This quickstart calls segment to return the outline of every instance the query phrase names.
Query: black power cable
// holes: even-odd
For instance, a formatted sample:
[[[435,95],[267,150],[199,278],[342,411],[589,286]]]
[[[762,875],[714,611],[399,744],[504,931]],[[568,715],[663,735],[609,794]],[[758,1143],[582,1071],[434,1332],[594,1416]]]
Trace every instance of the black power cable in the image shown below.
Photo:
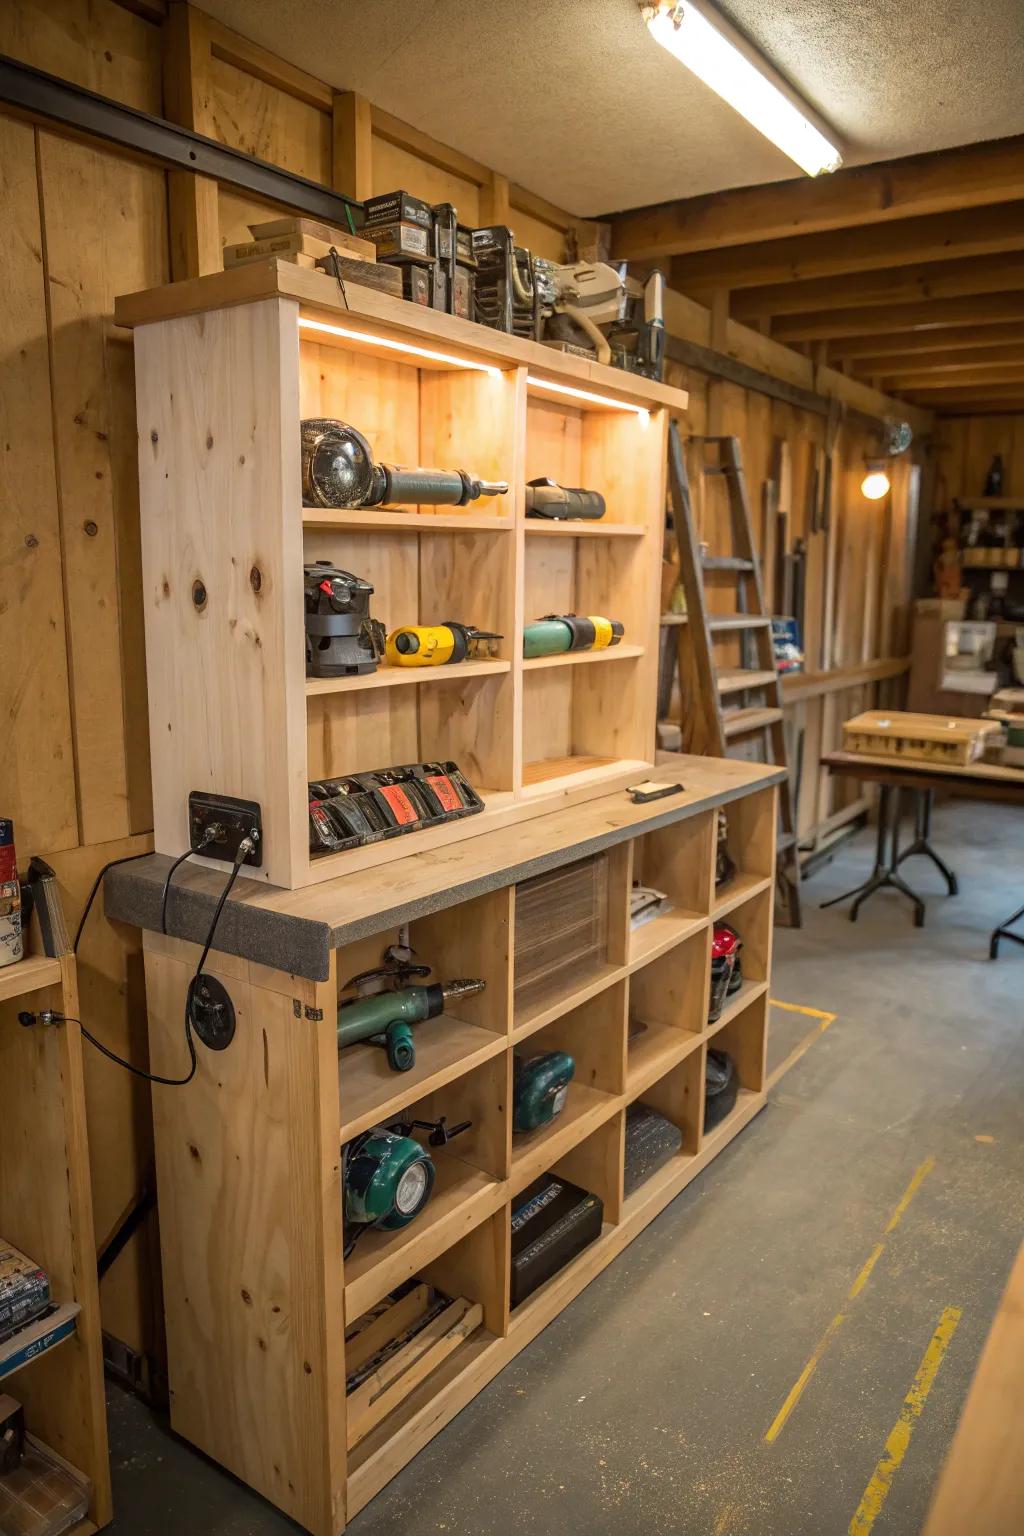
[[[192,1031],[192,1016],[195,992],[211,947],[223,908],[245,860],[254,847],[258,834],[254,833],[241,841],[230,875],[218,900],[196,971],[190,981],[186,995],[184,1030],[190,1061],[186,1076],[173,1078],[145,1071],[116,1054],[89,1032],[80,1019],[68,1017],[48,1010],[38,1015],[27,1013],[18,1014],[22,1024],[33,1024],[38,1017],[43,1023],[70,1022],[78,1023],[84,1038],[107,1059],[144,1081],[163,1086],[184,1086],[191,1082],[197,1070],[198,1062]],[[138,854],[109,861],[99,872],[89,893],[73,943],[73,951],[76,955],[89,914],[106,873],[112,868],[148,855]],[[161,931],[166,933],[166,909],[172,875],[183,861],[195,850],[189,849],[172,863],[164,882],[161,899]],[[206,841],[213,841],[217,834],[214,828],[208,828]]]

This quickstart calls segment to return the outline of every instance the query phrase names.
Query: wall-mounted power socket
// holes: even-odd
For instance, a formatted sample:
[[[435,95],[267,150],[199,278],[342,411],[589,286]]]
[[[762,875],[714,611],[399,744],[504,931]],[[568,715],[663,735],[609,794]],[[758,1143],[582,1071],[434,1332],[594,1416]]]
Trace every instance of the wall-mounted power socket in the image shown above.
[[[262,867],[263,843],[262,815],[259,803],[241,798],[193,790],[189,796],[189,832],[191,850],[207,857],[234,863],[244,837],[257,833],[256,847],[245,856],[244,864],[256,867]]]

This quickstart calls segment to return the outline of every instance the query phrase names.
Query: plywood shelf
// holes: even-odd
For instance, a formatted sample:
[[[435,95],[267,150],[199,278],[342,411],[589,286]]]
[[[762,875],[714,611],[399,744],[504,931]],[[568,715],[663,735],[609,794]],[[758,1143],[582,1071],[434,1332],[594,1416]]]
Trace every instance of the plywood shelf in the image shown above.
[[[605,538],[609,537],[642,538],[647,531],[646,526],[639,524],[608,522],[601,520],[550,520],[527,518],[525,522],[525,532],[527,536],[541,536],[569,538]]]
[[[61,967],[58,959],[44,956],[31,956],[0,969],[0,1001],[13,999],[50,986],[59,986],[61,982]]]
[[[525,764],[523,768],[523,795],[528,796],[567,791],[595,785],[607,790],[614,788],[616,780],[626,784],[634,777],[649,771],[651,764],[644,760],[628,760],[578,754],[557,758],[539,759]]]
[[[681,908],[672,908],[631,931],[629,941],[629,970],[634,971],[654,960],[709,925],[709,917]]]
[[[628,1045],[625,1098],[631,1102],[702,1044],[703,1035],[698,1031],[686,1030],[662,1024],[646,1024],[643,1032],[630,1040]]]
[[[715,897],[712,912],[713,919],[717,920],[722,918],[749,899],[772,887],[772,876],[757,876],[739,870]]]
[[[718,1019],[707,1027],[706,1038],[711,1042],[716,1034],[727,1026],[751,1004],[767,992],[767,982],[744,980],[737,992],[728,999]]]
[[[432,1151],[436,1182],[429,1202],[421,1216],[408,1226],[395,1231],[368,1231],[359,1236],[355,1250],[345,1262],[345,1305],[347,1318],[357,1318],[393,1289],[411,1277],[507,1202],[507,1186],[451,1152]]]
[[[362,509],[342,509],[303,507],[301,511],[303,526],[310,529],[361,531],[390,531],[409,534],[511,532],[515,526],[512,516],[480,512],[458,513],[433,513],[370,508]]]
[[[395,1117],[402,1109],[506,1049],[506,1037],[446,1014],[414,1026],[415,1065],[406,1072],[394,1072],[389,1066],[385,1049],[367,1043],[350,1046],[338,1054],[338,1072],[341,1120],[340,1137],[343,1142],[385,1120]]]
[[[381,665],[372,673],[334,678],[307,678],[305,685],[307,698],[386,687],[455,683],[471,678],[499,676],[510,672],[511,662],[495,658],[476,660],[469,659],[450,665],[409,667]]]
[[[570,1082],[565,1106],[555,1120],[533,1132],[514,1135],[510,1189],[514,1197],[585,1138],[606,1120],[618,1111],[620,1101],[616,1097],[574,1081]]]
[[[573,984],[556,995],[550,996],[528,1007],[517,1007],[513,1014],[512,1043],[521,1041],[561,1016],[589,1001],[613,984],[625,978],[627,971],[624,966],[602,963],[584,971],[573,979]]]
[[[619,645],[596,650],[572,651],[546,656],[528,658],[523,661],[523,669],[528,672],[562,666],[595,663],[603,664],[614,661],[619,661],[641,657],[645,654],[645,648],[637,644],[621,643]]]

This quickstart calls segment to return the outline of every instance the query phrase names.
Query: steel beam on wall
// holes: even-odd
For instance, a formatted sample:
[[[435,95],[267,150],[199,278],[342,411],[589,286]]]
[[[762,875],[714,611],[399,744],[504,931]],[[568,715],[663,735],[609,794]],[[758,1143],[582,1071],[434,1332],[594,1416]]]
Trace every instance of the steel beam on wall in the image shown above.
[[[200,174],[334,225],[350,225],[349,211],[362,207],[355,199],[180,126],[129,107],[0,54],[0,104],[34,119],[57,124],[71,132],[89,135],[172,168]]]

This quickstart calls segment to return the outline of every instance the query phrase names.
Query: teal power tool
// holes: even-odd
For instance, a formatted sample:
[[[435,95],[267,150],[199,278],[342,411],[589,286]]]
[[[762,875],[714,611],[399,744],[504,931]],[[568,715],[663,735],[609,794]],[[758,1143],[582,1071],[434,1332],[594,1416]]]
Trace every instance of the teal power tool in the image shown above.
[[[339,1050],[356,1043],[367,1041],[386,1049],[389,1066],[398,1073],[410,1070],[416,1064],[412,1030],[414,1024],[439,1016],[453,1000],[478,993],[486,986],[481,979],[460,979],[428,985],[408,983],[412,977],[430,975],[431,967],[412,963],[410,949],[392,945],[385,953],[385,966],[361,974],[350,981],[344,990],[355,989],[360,995],[354,1001],[341,1004],[338,1009],[337,1038]]]
[[[513,1102],[513,1129],[517,1132],[530,1132],[551,1122],[564,1108],[569,1086],[575,1072],[575,1062],[570,1054],[560,1051],[553,1051],[526,1059],[516,1054],[514,1061]]]
[[[429,1145],[438,1148],[471,1127],[469,1120],[449,1129],[443,1116],[439,1121],[402,1121],[372,1129],[357,1137],[345,1150],[343,1173],[343,1210],[346,1233],[345,1256],[349,1254],[362,1231],[372,1227],[388,1231],[400,1229],[414,1220],[430,1199],[435,1181],[435,1166],[428,1150],[410,1134],[417,1129],[429,1131]]]
[[[625,631],[622,622],[594,615],[582,616],[571,615],[549,615],[526,626],[524,630],[524,658],[530,658],[567,652],[607,648],[619,644]]]

